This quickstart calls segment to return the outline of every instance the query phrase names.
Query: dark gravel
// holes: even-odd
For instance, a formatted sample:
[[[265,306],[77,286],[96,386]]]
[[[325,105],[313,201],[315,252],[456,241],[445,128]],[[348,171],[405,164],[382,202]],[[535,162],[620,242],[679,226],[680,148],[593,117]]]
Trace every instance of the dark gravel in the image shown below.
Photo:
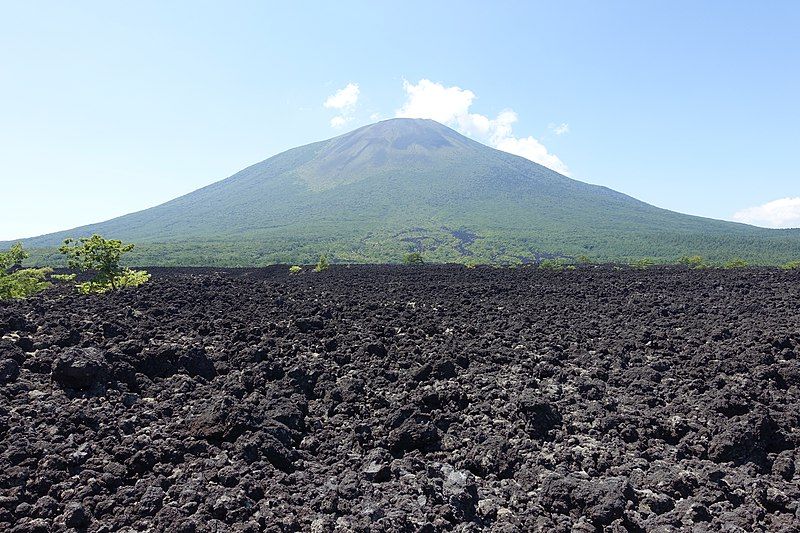
[[[289,277],[283,267],[262,270],[156,269],[149,285],[107,296],[79,296],[62,287],[23,302],[0,303],[0,530],[7,531],[411,531],[799,531],[800,521],[800,273],[771,270],[716,271],[582,269],[562,272],[454,267],[341,267]]]

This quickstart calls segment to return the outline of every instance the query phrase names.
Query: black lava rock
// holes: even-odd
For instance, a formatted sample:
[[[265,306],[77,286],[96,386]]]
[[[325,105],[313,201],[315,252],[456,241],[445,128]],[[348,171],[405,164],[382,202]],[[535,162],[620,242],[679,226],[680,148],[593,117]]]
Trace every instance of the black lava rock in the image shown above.
[[[15,360],[10,358],[5,359],[0,359],[0,384],[6,384],[15,381],[19,375],[20,369],[19,363]]]
[[[54,361],[51,375],[52,379],[62,387],[85,390],[102,383],[109,378],[109,367],[105,359],[103,352],[95,348],[67,348]]]
[[[0,303],[0,532],[77,531],[383,531],[388,532],[647,531],[796,531],[800,526],[797,429],[800,410],[800,279],[796,272],[767,269],[617,269],[600,266],[558,272],[431,265],[413,269],[377,265],[332,269],[324,276],[287,276],[285,267],[258,269],[152,269],[153,279],[139,288],[91,298],[57,287],[34,298]]]

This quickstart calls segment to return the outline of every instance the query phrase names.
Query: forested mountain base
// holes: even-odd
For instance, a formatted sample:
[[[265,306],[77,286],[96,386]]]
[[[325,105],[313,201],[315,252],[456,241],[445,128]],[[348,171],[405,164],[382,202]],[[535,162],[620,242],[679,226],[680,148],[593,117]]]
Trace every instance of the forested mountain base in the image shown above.
[[[407,252],[419,252],[427,263],[447,263],[507,265],[535,263],[545,259],[560,259],[566,262],[590,261],[596,263],[631,263],[647,258],[658,264],[675,264],[683,257],[699,255],[711,264],[721,265],[739,258],[750,265],[767,265],[778,266],[800,258],[800,241],[789,235],[776,234],[768,237],[718,236],[666,234],[630,236],[624,238],[600,235],[581,236],[574,233],[561,235],[549,234],[532,239],[523,235],[513,238],[503,235],[478,234],[465,230],[438,229],[430,230],[418,229],[398,234],[372,234],[368,237],[342,236],[336,240],[287,235],[274,239],[195,242],[145,243],[138,245],[125,259],[128,265],[180,266],[258,267],[281,263],[288,264],[314,264],[322,254],[336,264],[371,264],[400,263]],[[63,266],[64,260],[55,248],[31,250],[27,264]]]

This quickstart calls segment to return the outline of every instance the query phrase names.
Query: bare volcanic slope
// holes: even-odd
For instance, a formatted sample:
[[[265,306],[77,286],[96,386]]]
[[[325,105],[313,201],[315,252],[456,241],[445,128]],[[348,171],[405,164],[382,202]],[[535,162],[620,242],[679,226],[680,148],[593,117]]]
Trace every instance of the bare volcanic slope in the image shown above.
[[[580,269],[558,273],[530,269],[337,267],[328,272],[287,277],[284,269],[252,271],[157,271],[153,281],[139,289],[97,298],[54,292],[0,306],[0,531],[385,531],[389,532],[490,531],[797,531],[800,526],[800,359],[800,277],[797,272]]]
[[[781,263],[800,257],[800,230],[771,230],[679,214],[651,206],[610,189],[575,181],[523,158],[489,148],[431,120],[394,119],[363,127],[332,139],[289,150],[250,167],[226,179],[156,207],[97,224],[26,240],[26,247],[54,247],[64,238],[98,233],[137,243],[135,263],[154,264],[253,266],[278,262],[312,262],[326,252],[334,262],[397,262],[408,250],[423,250],[429,261],[513,261],[532,259],[543,255],[586,256],[602,261],[647,257],[673,260],[683,255],[699,254],[718,261],[738,257],[757,263]]]

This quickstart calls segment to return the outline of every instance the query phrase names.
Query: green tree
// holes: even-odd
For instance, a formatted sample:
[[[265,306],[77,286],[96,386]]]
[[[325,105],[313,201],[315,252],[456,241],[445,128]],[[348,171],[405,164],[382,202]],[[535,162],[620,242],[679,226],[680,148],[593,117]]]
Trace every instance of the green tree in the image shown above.
[[[13,245],[7,252],[0,252],[0,300],[16,298],[25,298],[40,292],[51,285],[45,278],[52,270],[47,268],[14,268],[20,266],[23,260],[29,256],[20,243]]]
[[[7,270],[17,265],[21,265],[22,261],[28,257],[28,253],[24,251],[21,242],[13,245],[7,252],[0,252],[0,269]]]
[[[403,263],[407,265],[419,265],[424,264],[424,260],[420,252],[411,252],[404,255]]]
[[[77,239],[66,239],[59,249],[60,253],[67,255],[69,267],[80,271],[94,273],[94,277],[89,281],[76,285],[81,293],[103,293],[116,290],[124,287],[135,287],[149,280],[150,276],[146,271],[134,270],[120,266],[121,256],[134,248],[134,244],[125,244],[118,240],[105,239],[98,234],[90,237]]]
[[[325,255],[321,255],[314,269],[315,272],[321,272],[329,269],[330,265],[326,256]]]

